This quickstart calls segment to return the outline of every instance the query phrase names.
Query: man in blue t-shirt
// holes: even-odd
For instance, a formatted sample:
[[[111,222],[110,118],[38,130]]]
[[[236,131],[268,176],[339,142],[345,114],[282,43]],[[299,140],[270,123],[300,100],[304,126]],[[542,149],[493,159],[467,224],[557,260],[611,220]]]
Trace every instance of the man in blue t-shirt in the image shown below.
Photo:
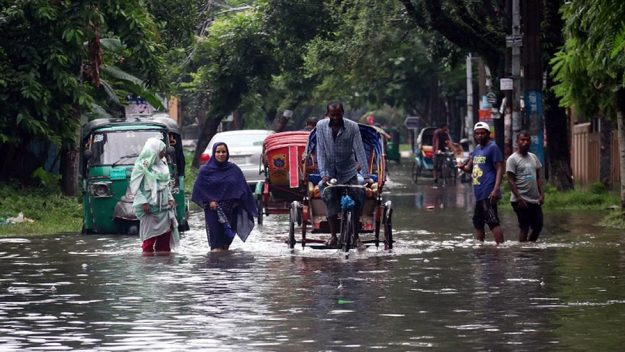
[[[476,238],[483,242],[485,238],[485,223],[489,226],[497,244],[504,243],[504,238],[497,212],[497,202],[501,197],[500,186],[504,170],[504,162],[502,153],[496,144],[490,140],[490,129],[487,123],[483,122],[477,122],[474,127],[474,138],[478,144],[472,154],[472,156],[467,164],[463,166],[465,172],[471,172],[472,176],[472,181],[476,203],[474,210],[473,222]]]

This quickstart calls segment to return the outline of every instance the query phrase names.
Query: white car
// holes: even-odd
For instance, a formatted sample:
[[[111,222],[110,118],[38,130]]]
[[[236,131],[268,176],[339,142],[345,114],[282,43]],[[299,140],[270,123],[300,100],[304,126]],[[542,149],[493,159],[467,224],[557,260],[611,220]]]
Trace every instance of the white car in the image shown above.
[[[214,135],[207,147],[200,157],[200,164],[203,165],[210,159],[213,147],[216,142],[223,142],[227,144],[230,156],[229,161],[235,163],[241,169],[248,184],[253,187],[260,181],[264,181],[265,177],[259,172],[263,147],[263,143],[266,136],[274,133],[274,131],[268,130],[238,130],[232,131],[221,132]]]

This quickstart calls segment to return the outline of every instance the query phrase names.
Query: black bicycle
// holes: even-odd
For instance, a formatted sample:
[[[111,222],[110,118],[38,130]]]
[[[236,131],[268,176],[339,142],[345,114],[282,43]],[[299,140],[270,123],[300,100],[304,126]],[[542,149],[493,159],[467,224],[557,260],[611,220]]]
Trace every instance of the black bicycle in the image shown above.
[[[455,184],[458,175],[456,166],[455,165],[455,157],[453,153],[447,147],[443,153],[442,152],[443,157],[443,161],[441,165],[441,171],[442,184],[443,186],[447,185],[450,180]]]

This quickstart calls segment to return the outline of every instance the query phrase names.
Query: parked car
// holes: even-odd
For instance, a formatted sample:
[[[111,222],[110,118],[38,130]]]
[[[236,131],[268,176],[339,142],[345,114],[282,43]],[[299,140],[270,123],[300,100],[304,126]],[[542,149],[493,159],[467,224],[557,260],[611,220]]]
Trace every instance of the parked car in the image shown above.
[[[203,165],[210,159],[213,146],[216,142],[225,142],[228,146],[230,156],[229,160],[240,167],[248,184],[252,187],[255,187],[257,183],[264,180],[264,175],[261,174],[261,158],[264,140],[266,136],[274,133],[274,131],[268,130],[236,130],[217,133],[211,140],[205,150],[200,157],[200,164]]]

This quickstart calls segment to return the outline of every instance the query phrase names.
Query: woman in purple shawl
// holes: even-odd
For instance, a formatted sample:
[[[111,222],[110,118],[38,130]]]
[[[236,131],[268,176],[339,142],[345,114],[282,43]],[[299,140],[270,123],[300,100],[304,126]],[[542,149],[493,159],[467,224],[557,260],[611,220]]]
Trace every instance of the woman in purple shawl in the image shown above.
[[[201,168],[195,183],[191,200],[204,209],[208,240],[211,251],[222,251],[228,249],[234,238],[233,233],[235,233],[245,242],[254,225],[254,219],[257,215],[257,209],[255,200],[242,172],[238,166],[228,161],[229,153],[226,143],[220,142],[214,144],[209,162]]]

